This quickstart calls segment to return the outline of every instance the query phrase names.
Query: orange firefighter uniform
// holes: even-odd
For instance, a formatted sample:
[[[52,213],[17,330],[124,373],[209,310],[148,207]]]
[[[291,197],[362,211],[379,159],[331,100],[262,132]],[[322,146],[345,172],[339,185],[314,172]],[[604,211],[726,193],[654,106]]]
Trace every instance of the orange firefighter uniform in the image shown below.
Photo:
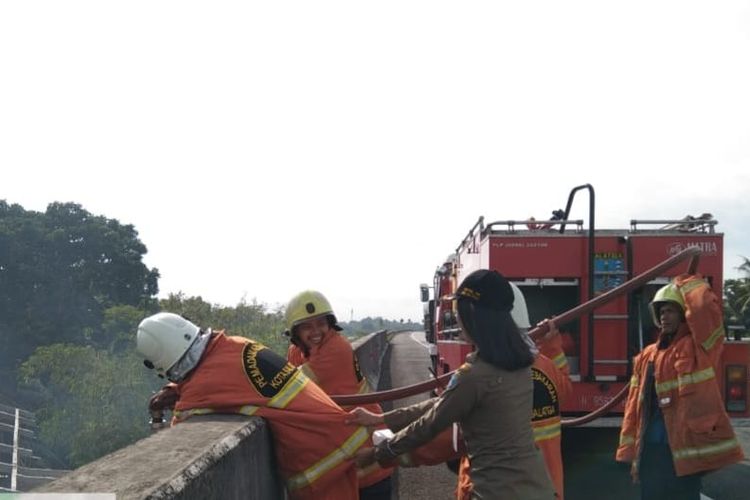
[[[572,391],[567,360],[562,348],[562,335],[556,335],[539,345],[540,352],[532,367],[532,377],[534,385],[534,399],[531,423],[536,445],[542,452],[547,470],[553,482],[557,497],[564,499],[564,485],[563,464],[561,450],[561,404]],[[470,463],[467,456],[463,456],[459,468],[459,475],[456,495],[459,500],[470,500],[473,487],[469,473]]]
[[[297,345],[290,343],[288,348],[287,355],[287,361],[297,367],[301,366],[305,361],[304,355],[301,349]]]
[[[721,307],[717,297],[700,275],[682,275],[672,280],[677,292],[684,301],[685,320],[667,347],[659,350],[658,342],[647,346],[635,359],[616,458],[619,462],[632,462],[631,473],[638,479],[640,453],[643,445],[645,421],[649,414],[648,406],[653,398],[662,413],[676,476],[684,476],[714,469],[740,461],[744,456],[724,408],[716,376],[724,335]],[[655,398],[648,397],[651,387],[655,388]]]
[[[367,379],[362,375],[357,359],[350,342],[337,332],[329,332],[320,343],[311,347],[307,357],[295,344],[290,344],[287,354],[287,358],[290,363],[299,367],[301,371],[328,394],[333,395],[364,394],[371,391]],[[376,463],[363,470],[359,471],[359,488],[365,488],[383,480],[392,474],[392,468],[382,468]],[[376,402],[362,406],[368,410],[377,413],[383,413],[381,408]],[[366,446],[373,446],[369,431]],[[351,407],[342,407],[347,411]]]
[[[355,464],[350,460],[356,451],[369,441],[367,428],[345,425],[347,414],[330,399],[327,394],[304,374],[265,346],[243,337],[226,336],[223,332],[215,332],[206,349],[197,368],[183,381],[177,385],[179,396],[175,406],[173,423],[177,423],[195,414],[216,413],[236,413],[263,417],[268,421],[273,437],[277,464],[286,484],[290,498],[297,500],[329,499],[334,500],[358,499],[358,486]]]

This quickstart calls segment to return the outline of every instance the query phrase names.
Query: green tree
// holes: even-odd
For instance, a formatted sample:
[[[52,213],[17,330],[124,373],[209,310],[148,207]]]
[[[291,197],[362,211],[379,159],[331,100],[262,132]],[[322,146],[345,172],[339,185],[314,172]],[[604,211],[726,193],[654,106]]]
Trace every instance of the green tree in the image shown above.
[[[208,303],[201,297],[187,297],[181,292],[176,294],[170,294],[167,298],[160,301],[160,310],[181,314],[202,328],[211,328],[215,330],[225,330],[231,335],[237,335],[247,337],[262,343],[282,355],[286,355],[288,341],[282,334],[284,328],[282,311],[277,310],[269,311],[266,306],[254,300],[250,303],[243,300],[233,307],[229,307]]]
[[[724,282],[724,311],[725,321],[730,324],[739,325],[743,325],[750,330],[750,259],[743,257],[743,263],[737,268],[746,274],[746,278],[734,279],[729,279]]]
[[[127,305],[143,309],[154,308],[156,304],[158,269],[148,269],[141,261],[146,249],[132,225],[124,225],[113,219],[93,215],[75,203],[51,203],[44,213],[24,210],[20,205],[10,205],[0,199],[0,323],[0,362],[10,373],[39,346],[54,343],[70,343],[108,348],[111,340],[102,329],[105,310],[115,305]]]
[[[99,344],[111,353],[116,354],[135,351],[136,341],[135,332],[140,321],[149,313],[135,307],[127,305],[117,305],[104,310],[103,321],[101,328],[101,335]]]
[[[21,365],[20,376],[23,389],[34,396],[35,405],[31,409],[35,410],[42,440],[54,456],[64,461],[64,466],[76,467],[122,447],[146,435],[148,431],[146,410],[149,394],[163,383],[143,366],[143,361],[135,351],[135,332],[140,321],[148,312],[129,306],[115,306],[104,311],[104,322],[101,328],[108,345],[103,349],[70,344],[54,344],[37,348],[27,361]]]
[[[187,318],[195,324],[203,328],[213,326],[213,307],[211,303],[204,301],[201,296],[188,297],[182,292],[170,293],[167,298],[159,300],[159,306],[160,310],[170,312],[181,315]]]
[[[375,318],[367,317],[365,319],[339,323],[348,337],[354,338],[368,334],[382,329],[393,330],[422,330],[424,326],[420,323],[414,323],[409,320],[399,319],[401,320],[391,320],[380,317]]]
[[[116,354],[86,346],[66,344],[54,344],[38,348],[21,367],[21,376],[26,386],[35,389],[41,397],[42,404],[36,411],[41,438],[57,457],[61,457],[68,467],[74,468],[129,444],[147,435],[147,402],[149,396],[160,384],[157,378],[142,366],[142,361],[133,350]]]

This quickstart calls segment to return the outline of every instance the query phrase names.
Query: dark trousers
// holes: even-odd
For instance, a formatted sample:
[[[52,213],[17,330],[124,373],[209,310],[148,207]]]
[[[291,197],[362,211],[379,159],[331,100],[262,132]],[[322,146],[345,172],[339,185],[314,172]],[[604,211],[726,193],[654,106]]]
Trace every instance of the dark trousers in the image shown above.
[[[639,474],[641,485],[641,500],[700,500],[701,480],[701,474],[696,474],[678,477],[675,471],[671,451],[668,444],[654,444],[644,443],[639,468]]]
[[[367,487],[361,488],[359,490],[359,500],[391,500],[392,478],[390,476],[382,480]]]

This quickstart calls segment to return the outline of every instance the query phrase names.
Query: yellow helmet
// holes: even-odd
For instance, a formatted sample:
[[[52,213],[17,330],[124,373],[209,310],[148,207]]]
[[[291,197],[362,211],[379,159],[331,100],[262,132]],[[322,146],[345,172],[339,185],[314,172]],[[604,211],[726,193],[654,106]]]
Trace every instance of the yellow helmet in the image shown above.
[[[675,284],[671,283],[664,286],[658,290],[650,304],[650,309],[654,323],[657,327],[661,326],[659,318],[659,308],[665,303],[670,302],[678,304],[684,313],[685,307],[685,303],[681,292]]]
[[[308,319],[324,315],[328,315],[332,317],[331,325],[337,330],[342,330],[338,325],[330,303],[322,293],[312,290],[306,290],[298,294],[291,299],[288,304],[285,311],[285,323],[287,332],[285,333],[290,334],[294,326]]]

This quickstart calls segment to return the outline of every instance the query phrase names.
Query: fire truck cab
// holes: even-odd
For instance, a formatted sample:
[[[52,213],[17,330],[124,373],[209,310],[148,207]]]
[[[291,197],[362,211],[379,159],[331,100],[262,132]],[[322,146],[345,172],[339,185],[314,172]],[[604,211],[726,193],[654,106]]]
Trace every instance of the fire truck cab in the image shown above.
[[[519,286],[525,297],[532,326],[545,318],[551,318],[618,286],[688,247],[699,247],[701,252],[698,269],[720,297],[723,285],[723,234],[716,232],[717,221],[709,214],[672,220],[631,220],[629,227],[621,229],[599,229],[594,226],[594,189],[587,184],[571,190],[565,210],[555,210],[550,220],[504,219],[487,223],[481,216],[457,247],[436,270],[432,286],[421,285],[426,338],[434,347],[431,352],[433,370],[438,376],[459,367],[473,346],[459,340],[454,304],[447,298],[467,275],[477,269],[494,269]],[[609,401],[631,378],[633,357],[645,346],[654,341],[657,331],[649,310],[649,304],[657,290],[678,274],[685,272],[685,266],[677,266],[633,292],[616,298],[578,320],[559,325],[574,387],[573,396],[567,399],[562,409],[565,415],[574,416],[591,412]],[[724,344],[721,368],[717,374],[723,392],[728,413],[733,417],[747,417],[750,413],[748,406],[748,364],[750,360],[750,343],[726,339]],[[584,221],[568,219],[575,194],[588,189],[589,207],[588,227],[584,229]],[[622,414],[624,408],[621,402],[610,415]]]

